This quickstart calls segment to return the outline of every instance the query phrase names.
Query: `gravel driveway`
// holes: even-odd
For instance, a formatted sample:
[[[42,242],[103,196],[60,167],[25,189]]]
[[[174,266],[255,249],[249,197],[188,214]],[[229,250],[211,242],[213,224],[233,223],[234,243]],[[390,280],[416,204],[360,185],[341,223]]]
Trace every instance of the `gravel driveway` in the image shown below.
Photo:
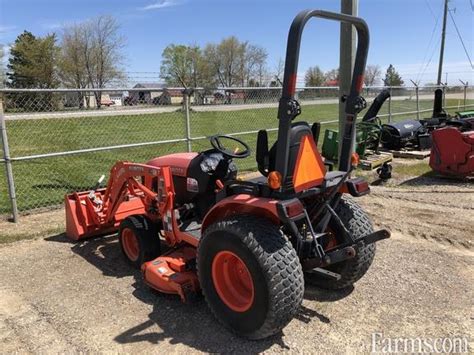
[[[376,258],[368,274],[351,289],[345,292],[328,292],[315,288],[307,288],[302,308],[296,318],[278,335],[262,341],[246,341],[235,337],[217,323],[201,298],[193,305],[184,305],[176,297],[157,294],[143,285],[140,275],[125,264],[120,254],[116,237],[97,239],[77,244],[70,243],[62,234],[0,246],[0,352],[24,351],[28,352],[101,351],[173,353],[196,352],[275,352],[296,351],[300,352],[350,353],[371,351],[372,333],[383,333],[383,337],[464,337],[473,338],[474,261],[472,248],[474,195],[472,185],[457,188],[446,195],[424,192],[438,187],[410,187],[400,188],[376,187],[371,196],[362,198],[361,202],[379,226],[386,226],[393,230],[393,238],[379,243]],[[461,219],[460,225],[453,217]]]

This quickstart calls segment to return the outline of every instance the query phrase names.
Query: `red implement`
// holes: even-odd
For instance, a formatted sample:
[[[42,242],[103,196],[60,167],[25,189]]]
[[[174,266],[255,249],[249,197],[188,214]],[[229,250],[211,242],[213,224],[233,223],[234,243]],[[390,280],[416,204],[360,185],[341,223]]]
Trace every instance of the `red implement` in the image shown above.
[[[470,176],[474,176],[474,131],[462,132],[456,128],[452,127],[446,127],[432,132],[432,137],[433,143],[430,158],[430,167],[434,170],[442,174],[465,177]]]

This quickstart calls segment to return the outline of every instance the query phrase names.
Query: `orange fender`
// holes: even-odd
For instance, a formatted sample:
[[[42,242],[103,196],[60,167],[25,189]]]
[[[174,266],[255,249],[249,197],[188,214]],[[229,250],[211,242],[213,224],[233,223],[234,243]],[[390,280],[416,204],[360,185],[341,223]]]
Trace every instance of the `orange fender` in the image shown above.
[[[280,201],[273,199],[260,197],[256,197],[249,194],[241,194],[237,195],[231,196],[220,201],[209,210],[203,221],[201,231],[204,232],[208,226],[217,221],[233,215],[242,214],[248,214],[258,216],[269,219],[272,222],[279,225],[281,222],[277,210],[277,203]]]

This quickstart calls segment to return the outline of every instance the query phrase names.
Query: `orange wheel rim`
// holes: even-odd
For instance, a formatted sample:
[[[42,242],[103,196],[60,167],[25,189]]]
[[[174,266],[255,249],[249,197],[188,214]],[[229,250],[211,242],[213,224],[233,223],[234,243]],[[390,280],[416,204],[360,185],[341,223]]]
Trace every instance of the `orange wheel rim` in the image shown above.
[[[212,264],[212,277],[215,288],[221,300],[231,309],[236,312],[245,312],[252,306],[254,299],[254,287],[252,277],[247,267],[240,257],[229,251],[220,251],[214,258]]]
[[[131,261],[135,261],[138,259],[139,253],[139,246],[137,238],[135,234],[132,229],[128,228],[124,228],[122,231],[122,243],[125,253],[127,256]]]

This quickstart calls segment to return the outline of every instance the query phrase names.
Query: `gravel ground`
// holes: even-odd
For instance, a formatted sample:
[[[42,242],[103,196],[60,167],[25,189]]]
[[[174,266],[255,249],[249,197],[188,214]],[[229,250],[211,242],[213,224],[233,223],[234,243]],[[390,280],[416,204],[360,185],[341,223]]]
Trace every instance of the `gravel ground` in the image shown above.
[[[262,341],[247,341],[237,338],[218,325],[201,298],[194,305],[184,305],[176,297],[157,294],[143,285],[139,274],[128,267],[121,257],[115,236],[72,244],[61,234],[7,244],[0,246],[0,352],[101,352],[105,351],[173,353],[194,352],[300,352],[349,353],[370,351],[372,333],[383,333],[385,337],[464,337],[473,338],[474,261],[472,248],[474,196],[472,185],[436,184],[419,186],[418,181],[409,181],[394,187],[373,187],[373,194],[360,200],[378,225],[390,228],[393,232],[392,238],[379,243],[375,261],[367,275],[348,291],[336,293],[308,287],[302,307],[296,318],[278,335]]]

